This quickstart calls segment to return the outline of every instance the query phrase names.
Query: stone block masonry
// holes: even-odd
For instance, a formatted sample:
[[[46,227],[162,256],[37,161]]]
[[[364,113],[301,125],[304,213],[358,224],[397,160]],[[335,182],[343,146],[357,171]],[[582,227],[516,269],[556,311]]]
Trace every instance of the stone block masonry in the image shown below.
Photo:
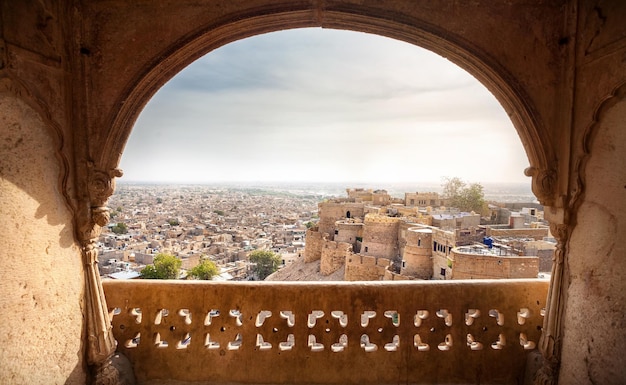
[[[353,257],[352,245],[345,242],[325,241],[322,248],[321,252],[320,271],[322,275],[330,275],[342,267],[347,259]]]
[[[392,261],[386,258],[380,258],[356,254],[346,259],[346,264],[344,280],[347,281],[366,281],[383,280],[387,269],[390,265]]]

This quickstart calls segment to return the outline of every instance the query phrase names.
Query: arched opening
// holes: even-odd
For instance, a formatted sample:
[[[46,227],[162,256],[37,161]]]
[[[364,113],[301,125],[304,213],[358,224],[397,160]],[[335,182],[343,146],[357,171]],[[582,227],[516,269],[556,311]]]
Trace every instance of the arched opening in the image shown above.
[[[458,73],[448,72],[447,66],[459,71],[465,77],[453,78],[459,83],[470,90],[470,95],[464,94],[463,99],[482,100],[485,94],[496,107],[501,108],[490,94],[479,83],[454,65],[439,57],[431,62],[427,57],[420,55],[417,60],[408,56],[406,52],[421,51],[418,47],[400,42],[394,42],[402,45],[403,50],[398,54],[392,50],[394,41],[376,36],[366,38],[359,34],[349,31],[327,31],[316,29],[288,31],[262,35],[263,39],[257,37],[246,39],[260,42],[247,45],[233,43],[232,52],[258,51],[263,53],[252,56],[225,54],[220,51],[211,52],[206,58],[217,58],[213,61],[203,59],[203,65],[192,64],[185,72],[190,72],[181,79],[177,78],[167,85],[169,94],[159,95],[159,106],[151,110],[157,112],[156,118],[147,119],[142,122],[143,136],[134,141],[133,150],[141,149],[145,151],[144,158],[135,159],[135,163],[155,165],[159,165],[157,173],[165,174],[161,180],[144,180],[142,182],[181,183],[179,179],[166,179],[183,175],[189,169],[200,178],[195,180],[183,180],[182,183],[213,183],[224,181],[207,179],[207,175],[218,175],[232,162],[236,162],[238,158],[248,158],[247,152],[257,152],[262,156],[252,161],[242,162],[228,172],[241,178],[236,169],[254,169],[249,173],[241,172],[243,179],[230,180],[226,182],[247,182],[251,174],[255,177],[263,173],[263,169],[255,169],[264,159],[282,151],[286,152],[280,156],[281,161],[266,166],[274,178],[280,173],[280,163],[296,164],[296,168],[303,168],[316,163],[323,165],[317,168],[331,167],[321,161],[328,157],[334,163],[343,165],[349,162],[344,158],[335,159],[339,150],[333,151],[328,144],[333,141],[340,143],[339,134],[340,129],[349,130],[352,137],[362,136],[372,140],[367,148],[362,141],[358,147],[362,153],[351,154],[357,162],[349,174],[355,174],[361,164],[364,169],[373,168],[371,160],[382,167],[382,170],[401,170],[400,177],[392,182],[407,182],[424,181],[421,175],[433,172],[437,175],[429,181],[435,181],[434,187],[439,188],[441,183],[440,178],[452,169],[456,172],[457,167],[469,166],[471,171],[478,170],[478,173],[490,174],[495,163],[506,163],[506,156],[494,159],[487,148],[505,148],[508,154],[516,150],[521,151],[520,141],[501,143],[480,140],[471,146],[470,138],[460,139],[454,135],[462,135],[463,130],[473,136],[483,131],[490,131],[486,121],[475,122],[461,111],[461,116],[457,118],[448,118],[462,121],[456,134],[444,134],[434,141],[428,141],[437,134],[436,130],[443,130],[438,124],[436,114],[430,110],[440,106],[445,107],[444,114],[451,116],[461,110],[470,110],[477,115],[478,104],[468,106],[459,101],[444,103],[447,94],[438,95],[436,85],[425,83],[418,83],[410,74],[411,70],[425,72],[424,77],[435,77],[443,83],[442,88],[453,88],[457,84],[445,77],[455,77]],[[357,56],[358,51],[349,51],[348,58],[337,55],[336,47],[324,51],[309,49],[304,56],[308,60],[315,61],[314,66],[322,66],[325,52],[329,56],[339,56],[328,66],[324,66],[321,72],[328,71],[328,67],[346,65],[345,61],[368,62],[368,66],[348,67],[353,71],[368,71],[374,73],[380,72],[380,62],[374,62],[374,56],[384,53],[390,57],[389,61],[401,63],[396,66],[387,66],[381,71],[397,72],[401,73],[399,78],[390,77],[378,82],[370,81],[367,77],[355,79],[357,84],[374,83],[366,86],[376,89],[383,88],[383,92],[376,93],[365,86],[358,88],[350,88],[350,83],[340,83],[330,88],[331,93],[323,93],[324,89],[313,88],[313,98],[303,100],[307,104],[314,104],[312,116],[329,114],[345,120],[344,115],[338,115],[334,109],[326,110],[317,106],[322,106],[328,109],[328,104],[315,104],[317,98],[332,98],[332,93],[345,91],[350,94],[354,93],[358,99],[355,103],[358,107],[358,121],[356,127],[340,126],[335,129],[333,121],[322,120],[308,123],[303,127],[293,118],[285,124],[282,119],[275,119],[284,115],[296,115],[300,121],[308,118],[297,114],[293,111],[300,106],[295,103],[291,105],[291,99],[298,97],[292,93],[286,93],[283,89],[289,87],[297,89],[303,87],[301,78],[306,77],[307,82],[339,82],[335,77],[321,78],[311,66],[300,72],[295,72],[293,62],[303,65],[286,54],[295,49],[299,49],[298,44],[321,45],[328,45],[330,40],[343,42],[339,46],[345,46],[349,44],[361,44],[371,51],[372,57]],[[290,144],[279,147],[270,147],[262,136],[269,136],[271,142],[290,140],[288,131],[299,131],[309,131],[322,138],[322,142],[316,142],[308,137],[289,143],[301,143],[302,149],[315,150],[307,155],[304,164],[298,164],[294,154],[287,153],[282,147],[294,147]],[[367,111],[383,105],[367,104],[360,99],[374,98],[379,99],[391,94],[390,100],[393,105],[405,103],[402,93],[426,95],[424,99],[409,99],[407,108],[392,109],[392,114],[369,115]],[[393,136],[395,132],[385,120],[402,120],[404,114],[408,114],[409,128],[404,135]],[[150,136],[166,135],[161,131],[167,130],[167,125],[178,125],[172,130],[175,134],[166,140],[160,140],[164,145],[158,149]],[[313,176],[305,172],[306,180],[318,183],[331,180],[329,171],[319,179],[321,174]],[[431,196],[420,196],[419,206],[435,205],[442,206],[439,201]],[[516,139],[507,116],[503,114],[508,125],[495,127],[495,131],[507,131]],[[277,81],[281,99],[270,93],[278,91],[266,85],[266,82]],[[448,171],[441,174],[442,164],[448,159],[455,159]],[[221,155],[208,161],[203,160],[201,152]],[[382,180],[370,179],[371,183],[376,183],[373,187],[385,187],[386,179]],[[527,165],[523,163],[515,169],[506,171],[521,176],[521,170]],[[385,201],[386,192],[380,191],[376,197],[375,203]],[[222,140],[222,131],[226,131],[226,135],[235,136],[239,141]],[[340,181],[342,190],[350,186],[353,180],[345,179]],[[268,55],[263,52],[271,47],[283,54],[277,55]],[[228,72],[214,63],[216,61],[228,68],[237,66],[237,71]],[[342,100],[336,99],[337,109],[350,109],[347,103],[341,104]],[[475,152],[467,151],[458,159],[454,154],[473,147],[479,150]],[[201,77],[205,72],[218,73],[225,78],[213,77]],[[302,175],[292,174],[290,182],[302,182]],[[419,120],[419,114],[427,114],[428,120],[423,126]],[[399,162],[393,156],[397,153],[404,153],[408,156]],[[311,36],[317,34],[328,36],[323,40],[313,40]],[[180,140],[198,132],[202,131],[201,135],[185,141]],[[353,211],[344,210],[343,218],[352,218]],[[284,40],[292,37],[295,43],[291,46],[285,45]],[[223,110],[234,110],[224,116],[216,118]],[[460,175],[467,179],[472,180],[462,168]],[[392,47],[386,48],[376,39],[383,40]],[[285,180],[269,179],[268,183],[285,182]],[[323,124],[331,124],[331,131],[324,130]],[[337,229],[330,229],[329,234],[339,235]],[[132,178],[138,174],[127,173],[131,181],[138,181]],[[399,83],[400,87],[393,84],[388,87],[385,81]],[[402,77],[401,71],[403,67],[410,69]],[[198,128],[193,119],[194,117],[202,123]],[[341,40],[346,36],[359,38],[351,40]],[[287,125],[289,129],[280,131],[280,125]],[[197,143],[200,147],[194,155],[193,148]],[[448,120],[442,125],[452,125],[457,124]],[[348,76],[350,71],[339,72],[344,77]],[[234,155],[230,158],[225,155],[222,150]],[[202,92],[202,87],[209,88],[211,92]],[[238,121],[239,116],[246,116],[242,123]],[[417,177],[410,174],[414,170],[419,179],[410,179]],[[201,109],[203,114],[187,118],[196,114]],[[346,151],[345,146],[338,146],[342,152]],[[192,108],[186,108],[184,104],[193,104]],[[387,177],[383,173],[376,171],[377,175]],[[284,73],[290,74],[290,76],[278,77]],[[429,99],[434,99],[433,104],[428,104]],[[402,190],[401,195],[406,192],[416,190]],[[400,254],[404,251],[400,248],[396,251]],[[474,84],[467,85],[466,81],[472,81]],[[241,77],[232,81],[230,77]],[[243,98],[241,102],[235,99],[238,97]],[[412,131],[420,133],[415,137]],[[230,56],[235,56],[238,60],[233,60]],[[180,92],[184,88],[191,91]],[[239,63],[252,63],[247,66]],[[267,114],[261,115],[260,109]],[[461,147],[452,147],[459,143]],[[266,67],[273,67],[269,72]],[[176,147],[183,151],[176,152]],[[176,161],[179,156],[183,161]],[[363,217],[362,213],[354,216]],[[165,125],[161,123],[170,119]],[[420,86],[428,91],[423,92]],[[229,97],[233,93],[237,97]],[[372,125],[370,119],[376,121]],[[254,146],[249,147],[247,141]],[[407,143],[409,147],[401,147]],[[420,144],[414,148],[412,144]],[[395,212],[393,216],[401,216]],[[450,256],[448,251],[444,257]],[[226,101],[219,100],[222,96]],[[354,243],[355,250],[359,247]],[[417,81],[422,81],[418,75]],[[506,174],[498,177],[505,178]],[[220,211],[226,209],[221,206]],[[264,90],[268,87],[270,92]],[[173,108],[167,106],[174,104]],[[236,135],[229,134],[234,131]],[[255,103],[261,104],[260,108]],[[278,66],[278,70],[272,69]],[[437,67],[437,71],[431,69]],[[240,126],[246,126],[245,130]],[[428,152],[428,156],[422,155]],[[418,190],[422,191],[421,185]]]
[[[334,27],[377,33],[384,36],[393,37],[428,48],[445,55],[467,70],[484,84],[498,99],[512,119],[526,149],[532,166],[536,169],[547,169],[550,149],[549,140],[541,140],[541,131],[535,118],[531,102],[526,98],[523,91],[503,69],[478,52],[471,53],[471,48],[441,38],[431,32],[386,20],[378,25],[376,17],[370,16],[340,15],[335,21]],[[280,29],[281,23],[286,22],[282,27],[303,26],[307,23],[289,23],[284,18],[280,20],[278,28],[275,24],[266,24],[268,20],[277,21],[271,17],[267,19],[245,19],[235,26],[226,24],[217,34],[215,31],[199,36],[190,43],[184,45],[146,72],[125,96],[123,105],[113,121],[112,128],[113,135],[106,141],[103,154],[105,164],[117,165],[123,145],[130,131],[130,127],[139,113],[140,109],[154,92],[184,66],[199,56],[228,42],[246,36],[241,36],[241,23],[250,23],[244,30],[246,34],[253,35]],[[453,343],[446,335],[444,344],[439,346],[439,350],[448,350]],[[315,339],[309,345],[317,346]],[[364,251],[372,248],[364,245]],[[446,270],[442,269],[442,275],[446,276]],[[329,15],[330,20],[338,15]],[[119,151],[110,151],[113,146]],[[445,313],[440,313],[446,318]],[[218,41],[213,39],[219,37]]]

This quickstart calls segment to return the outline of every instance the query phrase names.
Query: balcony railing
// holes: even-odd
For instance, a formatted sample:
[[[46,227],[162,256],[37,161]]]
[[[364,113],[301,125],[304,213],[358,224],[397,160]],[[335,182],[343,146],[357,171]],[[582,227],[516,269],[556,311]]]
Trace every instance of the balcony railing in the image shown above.
[[[527,355],[538,344],[543,320],[542,314],[549,283],[542,280],[499,280],[330,283],[257,283],[129,280],[103,282],[118,348],[131,360],[138,383],[176,383],[341,384],[475,383],[523,384]]]

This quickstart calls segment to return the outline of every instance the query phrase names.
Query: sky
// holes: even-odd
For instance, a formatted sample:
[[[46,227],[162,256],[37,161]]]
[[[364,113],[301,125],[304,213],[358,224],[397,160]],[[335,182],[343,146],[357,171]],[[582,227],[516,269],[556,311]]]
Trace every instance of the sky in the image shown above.
[[[438,182],[444,177],[458,177],[472,183],[531,183],[522,173],[529,164],[521,142],[508,116],[493,95],[473,77],[451,62],[431,52],[407,43],[371,34],[316,28],[308,28],[263,34],[231,43],[214,50],[185,68],[158,91],[142,111],[127,142],[120,166],[125,173],[121,181],[181,183],[250,182],[355,182],[376,184],[395,182]]]

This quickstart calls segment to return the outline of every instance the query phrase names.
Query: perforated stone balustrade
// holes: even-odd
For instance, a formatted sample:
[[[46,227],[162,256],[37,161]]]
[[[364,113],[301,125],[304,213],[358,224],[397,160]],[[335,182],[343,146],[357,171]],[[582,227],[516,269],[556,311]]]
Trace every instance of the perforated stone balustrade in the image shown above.
[[[324,384],[367,383],[523,383],[527,354],[535,348],[540,336],[548,282],[534,280],[364,282],[360,283],[284,283],[161,281],[109,281],[103,283],[119,351],[129,356],[139,383],[160,381],[164,383],[200,381],[214,383],[314,383]]]

